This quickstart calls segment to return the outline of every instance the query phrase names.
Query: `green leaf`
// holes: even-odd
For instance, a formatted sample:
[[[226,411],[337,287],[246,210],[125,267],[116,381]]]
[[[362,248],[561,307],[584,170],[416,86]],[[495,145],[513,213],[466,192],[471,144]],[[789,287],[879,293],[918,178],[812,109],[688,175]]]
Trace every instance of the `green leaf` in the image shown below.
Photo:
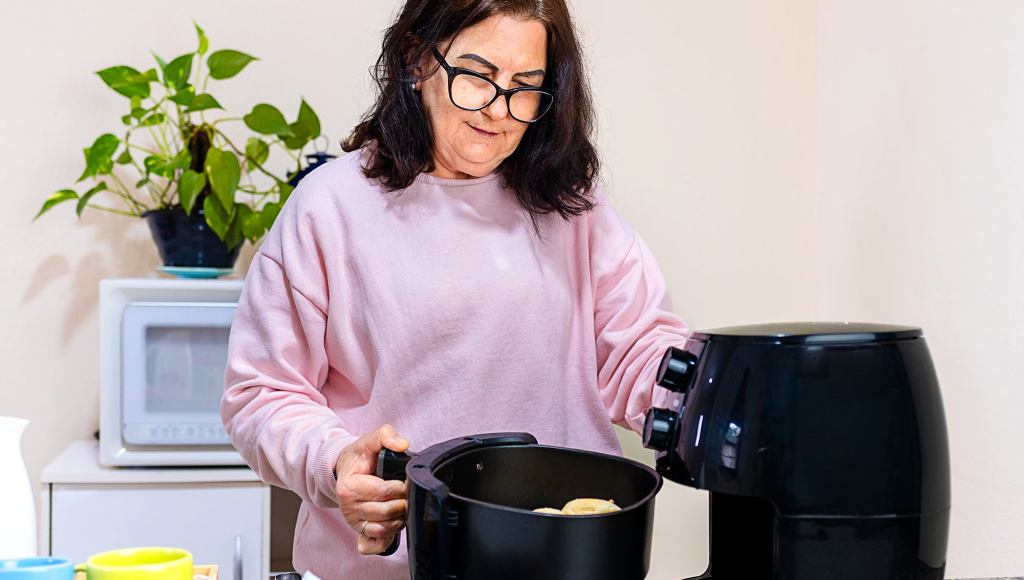
[[[186,86],[186,87],[178,91],[173,95],[169,97],[169,100],[183,106],[188,107],[190,106],[195,98],[194,88],[190,86]]]
[[[236,211],[223,240],[230,251],[239,245],[244,241],[244,235],[242,229],[242,225],[241,212],[242,208],[249,209],[247,205],[241,204],[236,205]]]
[[[172,158],[171,163],[169,167],[174,170],[178,170],[187,168],[191,165],[192,159],[190,151],[186,149],[183,149]]]
[[[115,66],[101,70],[96,73],[111,88],[120,94],[129,97],[136,97],[145,98],[149,96],[150,92],[150,78],[131,67],[125,66]]]
[[[126,165],[131,163],[132,159],[131,154],[129,149],[126,145],[120,156],[116,160],[116,164]]]
[[[190,169],[186,169],[182,174],[179,184],[179,201],[185,210],[186,214],[191,214],[196,197],[206,185],[206,174],[198,173]]]
[[[205,196],[203,206],[206,221],[214,232],[223,240],[230,226],[233,215],[224,210],[219,201],[213,196]],[[232,204],[232,210],[234,210],[234,204]]]
[[[226,49],[213,52],[208,58],[207,62],[211,77],[219,80],[232,77],[239,73],[246,65],[253,61],[259,59],[235,50]]]
[[[295,134],[283,138],[282,143],[289,149],[296,150],[300,150],[309,142],[310,138],[303,134],[298,134],[296,124],[294,123],[289,126]]]
[[[140,121],[140,126],[149,126],[158,125],[166,121],[166,117],[163,113],[159,112],[155,112]]]
[[[274,106],[267,104],[257,104],[250,113],[243,117],[244,122],[251,129],[259,133],[270,135],[291,136],[293,133],[281,112]]]
[[[210,109],[223,109],[223,106],[212,96],[206,93],[203,93],[196,96],[188,106],[187,112],[192,112]]]
[[[321,131],[320,123],[317,115],[304,99],[302,99],[296,123],[302,128],[303,133],[307,135],[310,139],[318,137]]]
[[[273,202],[267,202],[260,211],[260,218],[263,223],[264,229],[268,231],[273,225],[281,209],[281,204]]]
[[[187,53],[176,58],[169,63],[164,71],[164,81],[168,86],[172,86],[177,89],[181,89],[188,84],[188,80],[191,73],[194,53]]]
[[[121,117],[121,120],[123,124],[131,126],[132,122],[132,115],[128,114]]]
[[[278,187],[280,191],[278,203],[283,206],[291,194],[294,189],[295,188],[286,182],[278,182]]]
[[[150,68],[145,72],[143,76],[147,79],[152,82],[159,82],[159,77],[157,72],[155,68]]]
[[[191,156],[188,150],[182,150],[173,157],[169,159],[160,156],[152,155],[146,157],[143,162],[144,167],[148,173],[156,174],[170,179],[173,178],[177,170],[183,169],[189,166],[191,162]]]
[[[257,137],[251,137],[247,140],[245,149],[246,157],[249,159],[256,165],[262,165],[267,159],[269,155],[269,145]]]
[[[131,116],[137,119],[142,119],[150,110],[139,107],[134,107],[131,111]]]
[[[193,23],[197,33],[199,41],[198,49],[197,51],[200,56],[206,53],[208,49],[208,40],[202,28],[193,20]]]
[[[288,149],[301,150],[309,140],[308,136],[297,134],[292,135],[294,136],[286,137],[281,141]],[[294,123],[290,127],[293,131],[297,128]]]
[[[150,51],[151,55],[153,56],[155,61],[157,62],[159,66],[161,71],[165,70],[168,64],[158,55],[154,51]]]
[[[74,190],[68,189],[62,189],[49,196],[33,219],[33,222],[56,205],[66,201],[79,198],[77,194]]]
[[[76,207],[76,214],[80,217],[88,202],[96,193],[107,189],[107,186],[105,182],[100,182],[85,193],[80,197]]]
[[[113,168],[113,161],[112,156],[120,144],[120,140],[112,134],[107,133],[98,137],[90,147],[83,150],[86,158],[86,168],[76,182],[80,182],[86,178],[104,174],[109,174]]]
[[[288,126],[293,130],[293,136],[284,139],[285,146],[289,148],[298,150],[303,148],[308,141],[320,135],[320,125],[318,117],[315,113],[303,99],[301,103],[297,121]]]
[[[255,242],[265,234],[266,229],[260,212],[253,211],[248,205],[240,204],[238,208],[239,213],[236,218],[240,223],[241,231],[245,238],[253,242]]]
[[[233,153],[212,147],[207,153],[204,170],[214,193],[223,207],[232,207],[234,203],[234,195],[238,185],[241,171],[237,157]]]
[[[136,182],[135,187],[139,188],[145,185],[151,181],[150,177],[147,175],[141,179]]]
[[[161,156],[153,155],[148,155],[143,161],[143,165],[146,170],[147,174],[151,173],[155,173],[162,176],[164,173],[163,169],[167,164],[167,160]]]

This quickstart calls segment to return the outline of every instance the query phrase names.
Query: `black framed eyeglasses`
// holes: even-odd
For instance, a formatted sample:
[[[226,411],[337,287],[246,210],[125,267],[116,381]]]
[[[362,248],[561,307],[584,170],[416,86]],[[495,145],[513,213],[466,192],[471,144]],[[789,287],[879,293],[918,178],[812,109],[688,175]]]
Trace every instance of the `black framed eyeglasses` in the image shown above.
[[[448,75],[448,90],[451,101],[458,108],[469,111],[481,110],[489,106],[500,96],[505,96],[508,111],[513,118],[523,123],[534,123],[550,110],[555,97],[549,90],[539,87],[520,87],[504,89],[485,76],[469,69],[449,65],[437,48],[432,48],[433,55]]]

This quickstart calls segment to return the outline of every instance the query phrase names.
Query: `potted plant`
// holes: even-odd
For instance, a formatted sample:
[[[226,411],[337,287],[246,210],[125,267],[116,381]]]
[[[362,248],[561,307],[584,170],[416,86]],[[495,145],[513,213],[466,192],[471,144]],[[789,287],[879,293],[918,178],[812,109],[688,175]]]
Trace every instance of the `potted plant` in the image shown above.
[[[267,232],[300,177],[330,155],[302,156],[303,149],[320,134],[319,118],[303,98],[295,120],[289,123],[278,109],[267,103],[256,104],[245,116],[208,120],[205,115],[224,108],[207,89],[208,81],[232,78],[257,58],[233,49],[218,50],[208,54],[209,42],[202,28],[193,21],[198,37],[197,49],[167,61],[152,53],[157,66],[141,72],[129,66],[114,66],[96,72],[105,84],[128,100],[129,112],[121,117],[123,136],[105,132],[84,149],[85,167],[75,184],[85,181],[91,186],[83,191],[64,187],[46,198],[34,220],[61,203],[74,201],[79,217],[88,208],[133,217],[146,219],[165,267],[231,268],[245,239],[256,242]],[[265,165],[273,147],[283,151],[295,161],[294,170],[281,177]],[[223,124],[241,121],[253,132],[240,147],[224,132]],[[138,180],[125,179],[123,172],[135,173]],[[103,196],[111,201],[99,203]]]

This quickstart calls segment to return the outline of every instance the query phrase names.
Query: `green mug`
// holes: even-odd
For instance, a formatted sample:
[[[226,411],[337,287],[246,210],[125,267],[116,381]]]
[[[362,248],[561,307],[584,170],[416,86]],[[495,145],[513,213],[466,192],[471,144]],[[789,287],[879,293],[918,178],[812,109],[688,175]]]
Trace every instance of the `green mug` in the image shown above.
[[[177,548],[155,547],[121,549],[100,553],[89,557],[85,564],[80,564],[75,567],[75,572],[85,572],[87,580],[193,580],[193,556],[189,551]]]

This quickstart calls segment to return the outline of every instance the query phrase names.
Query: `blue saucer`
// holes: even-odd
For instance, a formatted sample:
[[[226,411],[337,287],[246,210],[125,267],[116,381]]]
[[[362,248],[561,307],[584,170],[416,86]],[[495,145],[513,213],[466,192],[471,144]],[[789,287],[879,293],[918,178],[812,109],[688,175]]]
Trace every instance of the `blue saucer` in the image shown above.
[[[213,279],[230,274],[235,270],[231,268],[190,267],[163,266],[159,266],[158,270],[165,273],[173,275],[180,278],[195,279]]]

